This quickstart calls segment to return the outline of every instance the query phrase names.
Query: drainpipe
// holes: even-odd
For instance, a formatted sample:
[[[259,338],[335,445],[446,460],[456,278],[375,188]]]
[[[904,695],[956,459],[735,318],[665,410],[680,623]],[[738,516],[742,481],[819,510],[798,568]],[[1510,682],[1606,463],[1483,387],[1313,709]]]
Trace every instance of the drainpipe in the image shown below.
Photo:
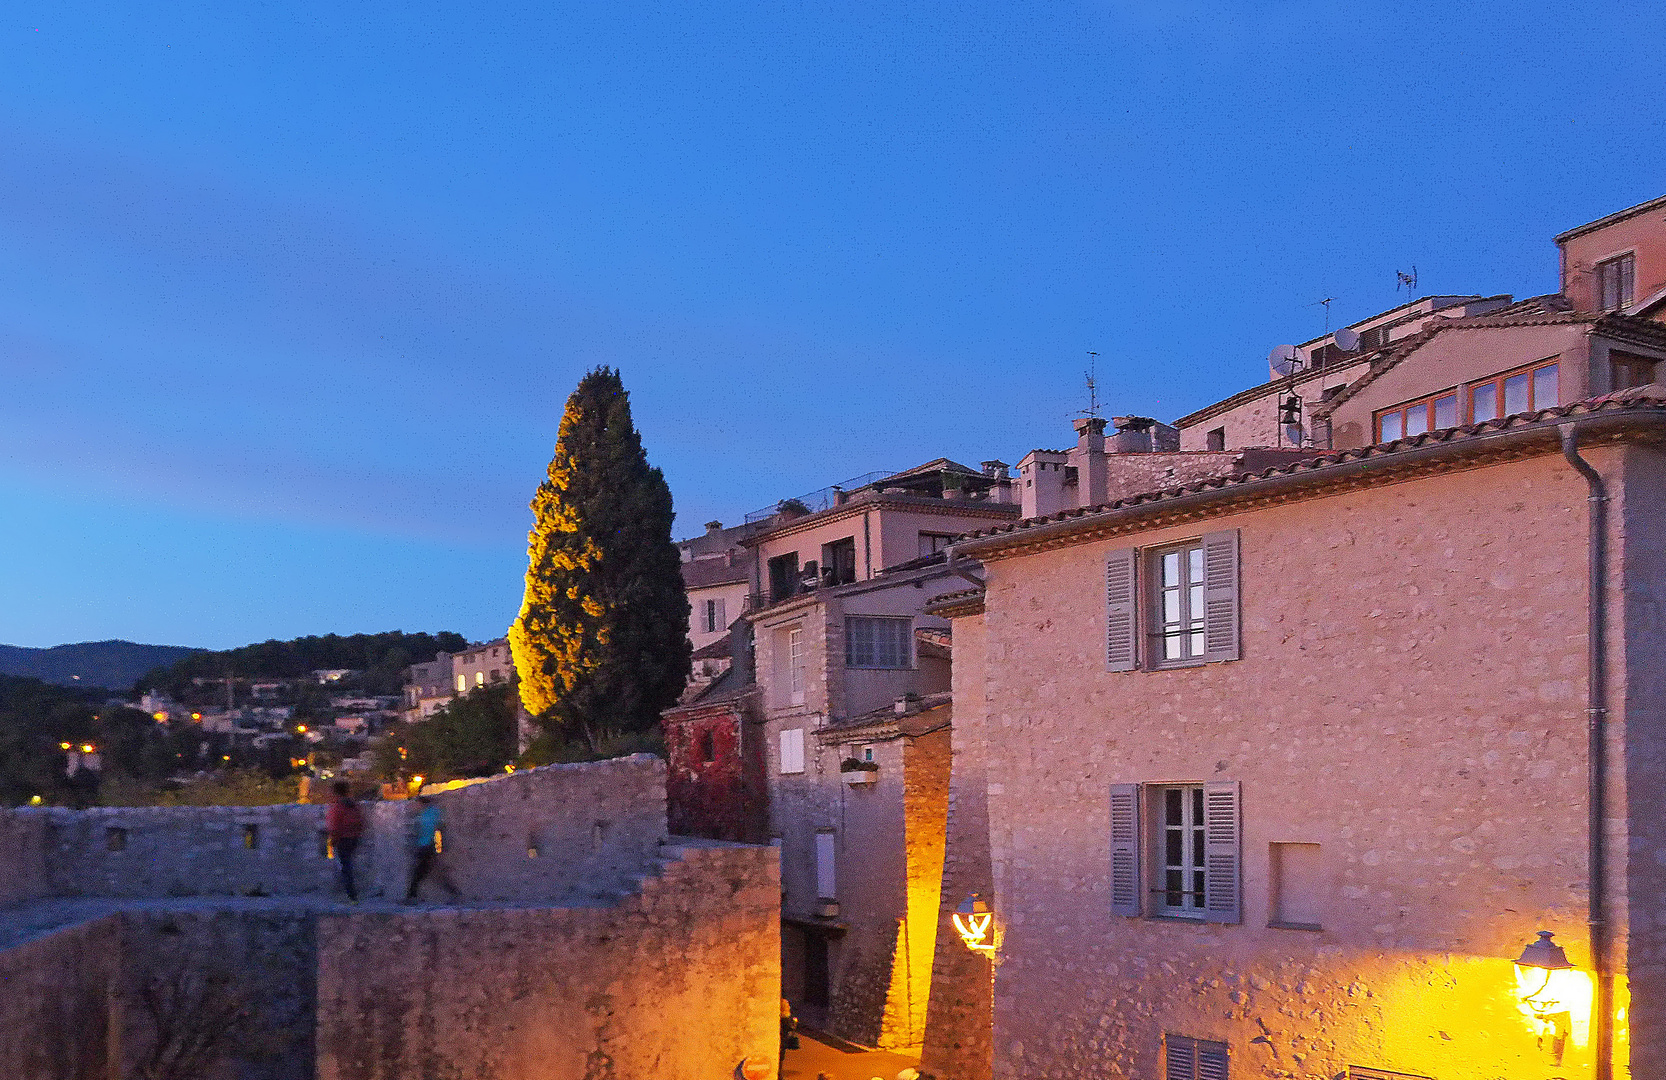
[[[1613,991],[1607,955],[1605,802],[1606,798],[1606,622],[1605,615],[1607,490],[1601,475],[1578,453],[1576,425],[1558,425],[1563,453],[1570,465],[1584,477],[1588,485],[1588,613],[1589,617],[1587,662],[1589,907],[1588,921],[1596,990],[1593,1014],[1595,1061],[1594,1080],[1611,1080]]]

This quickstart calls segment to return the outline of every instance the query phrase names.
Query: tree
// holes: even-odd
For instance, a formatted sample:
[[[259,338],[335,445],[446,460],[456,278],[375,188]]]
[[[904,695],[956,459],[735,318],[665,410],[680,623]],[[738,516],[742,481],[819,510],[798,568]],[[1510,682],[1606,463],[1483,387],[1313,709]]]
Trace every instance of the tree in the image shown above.
[[[517,743],[517,701],[512,684],[500,683],[477,688],[455,698],[429,717],[397,724],[381,739],[373,753],[374,765],[382,779],[395,780],[417,774],[434,781],[496,774],[515,759]]]
[[[690,654],[687,633],[689,609],[680,574],[680,557],[671,540],[672,498],[660,469],[649,467],[618,371],[601,367],[586,374],[568,401],[548,474],[531,503],[535,523],[529,535],[529,562],[522,608],[508,634],[525,706],[546,734],[543,744],[580,736],[594,749],[610,734],[648,731],[658,725],[660,710],[674,704],[686,681]]]

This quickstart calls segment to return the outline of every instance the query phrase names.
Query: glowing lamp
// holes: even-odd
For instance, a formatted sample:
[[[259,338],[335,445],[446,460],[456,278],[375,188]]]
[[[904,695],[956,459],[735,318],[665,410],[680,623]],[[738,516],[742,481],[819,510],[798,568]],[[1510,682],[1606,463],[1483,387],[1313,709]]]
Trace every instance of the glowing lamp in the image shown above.
[[[72,744],[68,742],[61,742],[59,745],[61,750],[66,751],[71,749]]]
[[[152,714],[154,719],[158,722],[166,722],[168,715],[165,711],[159,711]],[[193,714],[194,719],[201,714]]]
[[[308,730],[307,725],[303,724],[299,724],[296,728],[297,733],[305,734]]]
[[[94,745],[90,744],[82,744],[80,748],[82,753],[87,754],[93,753],[95,749]]]
[[[774,1062],[764,1057],[754,1056],[745,1058],[736,1069],[736,1074],[744,1080],[768,1080],[774,1074]]]
[[[1570,1034],[1582,1034],[1587,1027],[1592,993],[1591,979],[1570,963],[1563,948],[1555,943],[1552,931],[1539,931],[1537,939],[1526,946],[1515,963],[1517,988],[1524,1012],[1532,1018],[1539,1033],[1540,1043],[1560,1063]]]
[[[953,914],[953,923],[963,942],[970,950],[986,955],[992,954],[995,950],[993,913],[979,894],[973,894],[961,903]]]

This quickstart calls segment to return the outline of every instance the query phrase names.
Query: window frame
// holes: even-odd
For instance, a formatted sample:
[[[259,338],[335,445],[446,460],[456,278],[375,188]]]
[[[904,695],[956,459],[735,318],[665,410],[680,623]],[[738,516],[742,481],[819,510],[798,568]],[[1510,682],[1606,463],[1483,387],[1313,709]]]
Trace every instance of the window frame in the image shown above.
[[[1204,541],[1200,537],[1148,549],[1145,553],[1145,576],[1148,586],[1146,610],[1149,665],[1154,669],[1188,666],[1201,662],[1207,651],[1204,641],[1205,591]],[[1184,579],[1171,587],[1166,578],[1169,557],[1175,557],[1175,566]],[[1169,657],[1167,647],[1170,638],[1175,639],[1183,655]],[[1175,619],[1169,620],[1167,602],[1172,593],[1175,603]],[[1170,625],[1181,628],[1170,631]]]
[[[954,541],[956,534],[949,534],[925,531],[919,531],[918,536],[918,556],[922,558],[930,556],[946,550]]]
[[[1560,404],[1560,354],[1447,388],[1431,394],[1374,411],[1372,417],[1374,441],[1380,444],[1452,427],[1463,426],[1525,412],[1537,412]],[[1519,376],[1527,376],[1528,408],[1516,412],[1505,412],[1505,382]],[[1475,411],[1475,391],[1491,386],[1494,396],[1496,415],[1477,421]],[[1537,400],[1541,371],[1556,369],[1557,401],[1543,404]],[[1437,403],[1456,396],[1457,424],[1438,426],[1435,412]],[[1415,433],[1407,434],[1409,414],[1418,409],[1427,410],[1424,419],[1427,426]],[[1398,433],[1390,436],[1384,431],[1384,419],[1398,416]]]
[[[1240,659],[1242,655],[1241,571],[1242,563],[1239,529],[1227,529],[1145,548],[1118,548],[1105,554],[1105,670],[1111,672],[1171,670]],[[1182,605],[1185,655],[1168,659],[1162,644],[1167,638],[1161,573],[1165,556],[1178,551],[1188,552],[1201,547],[1203,564],[1201,626],[1188,610],[1196,605],[1189,555],[1183,561],[1188,573]],[[1202,652],[1195,651],[1195,632],[1203,633]]]
[[[1610,349],[1608,354],[1611,392],[1650,384],[1656,381],[1656,373],[1663,361],[1633,353],[1615,349]],[[1641,382],[1635,381],[1638,377],[1636,370],[1643,365],[1647,365],[1649,377]],[[1620,373],[1623,369],[1626,373],[1623,378]]]
[[[1635,268],[1636,254],[1635,249],[1618,253],[1595,263],[1592,274],[1596,280],[1598,308],[1601,312],[1622,311],[1635,301]],[[1614,271],[1613,292],[1615,302],[1609,302],[1609,269]]]
[[[915,654],[913,638],[913,620],[911,616],[867,615],[848,614],[844,619],[845,642],[845,667],[854,670],[913,670],[915,666]],[[883,659],[900,659],[900,663],[881,663],[880,640],[877,635],[869,639],[872,662],[858,663],[856,636],[853,632],[853,627],[860,624],[871,624],[876,631],[880,623],[901,624],[897,640],[883,643],[888,646],[900,646],[901,655],[891,654]]]
[[[1204,921],[1207,893],[1204,824],[1204,785],[1200,783],[1143,785],[1152,829],[1147,848],[1152,884],[1148,891],[1154,917]],[[1170,823],[1171,802],[1178,804],[1181,821]],[[1168,889],[1170,876],[1177,873],[1181,875],[1179,889]],[[1173,857],[1173,838],[1180,841],[1178,863]],[[1177,905],[1168,899],[1177,895],[1181,898]]]
[[[1162,1036],[1165,1080],[1228,1080],[1230,1069],[1230,1050],[1227,1041],[1210,1040],[1164,1032]]]
[[[1243,924],[1244,897],[1243,870],[1244,811],[1241,782],[1235,780],[1169,781],[1111,784],[1109,794],[1110,914],[1122,916],[1207,924]],[[1201,866],[1183,865],[1183,873],[1202,872],[1203,893],[1197,906],[1170,907],[1166,902],[1167,827],[1162,812],[1169,791],[1182,791],[1183,806],[1190,805],[1195,793],[1201,796],[1203,818],[1185,827],[1202,829]]]

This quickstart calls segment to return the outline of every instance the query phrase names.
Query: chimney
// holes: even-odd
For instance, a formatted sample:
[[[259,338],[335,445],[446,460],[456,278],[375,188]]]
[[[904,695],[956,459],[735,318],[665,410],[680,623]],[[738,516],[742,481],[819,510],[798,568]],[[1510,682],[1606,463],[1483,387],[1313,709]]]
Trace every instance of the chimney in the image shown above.
[[[705,523],[706,535],[713,536],[722,532],[723,528],[721,521],[714,520]]]
[[[1077,446],[1067,454],[1069,466],[1075,468],[1078,479],[1076,491],[1076,506],[1081,507],[1100,505],[1108,500],[1108,463],[1106,458],[1105,419],[1097,417],[1080,417],[1073,422],[1078,438]]]
[[[1008,479],[1010,466],[999,460],[988,460],[981,463],[983,475],[991,479],[1002,480]]]

